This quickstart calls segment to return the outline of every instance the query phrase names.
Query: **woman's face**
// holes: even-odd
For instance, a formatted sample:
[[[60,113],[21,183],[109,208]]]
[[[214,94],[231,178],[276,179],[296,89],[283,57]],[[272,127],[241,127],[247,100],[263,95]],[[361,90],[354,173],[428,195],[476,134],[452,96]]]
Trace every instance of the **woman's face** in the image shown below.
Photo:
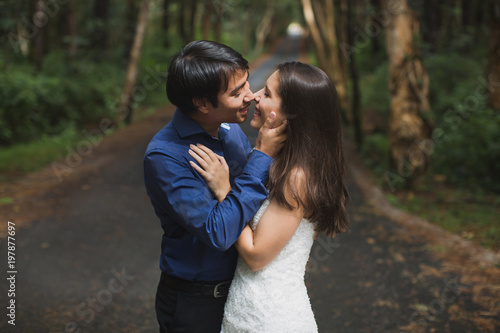
[[[255,108],[255,112],[249,126],[255,129],[260,129],[271,112],[273,110],[276,114],[276,118],[274,126],[281,124],[285,118],[285,116],[281,108],[281,97],[277,94],[279,83],[279,74],[276,70],[268,79],[264,88],[254,94],[256,103]]]

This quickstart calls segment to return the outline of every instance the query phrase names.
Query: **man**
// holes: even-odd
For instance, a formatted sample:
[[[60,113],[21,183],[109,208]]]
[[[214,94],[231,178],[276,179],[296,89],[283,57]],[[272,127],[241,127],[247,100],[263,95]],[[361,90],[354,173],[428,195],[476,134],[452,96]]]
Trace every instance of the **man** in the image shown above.
[[[172,121],[156,134],[147,148],[144,161],[145,185],[164,232],[162,240],[160,266],[162,273],[156,296],[156,310],[161,332],[219,332],[228,289],[235,270],[237,253],[233,245],[244,227],[252,218],[268,194],[264,185],[272,159],[280,150],[285,137],[284,124],[272,129],[273,119],[268,119],[259,133],[254,151],[238,125],[246,119],[250,103],[254,98],[248,83],[248,63],[240,54],[229,47],[215,42],[205,41],[196,41],[188,44],[174,57],[168,69],[167,90],[168,99],[178,107]],[[212,195],[205,182],[188,162],[194,161],[188,152],[190,145],[201,143],[219,155],[224,156],[230,169],[230,181],[232,189],[221,203]]]

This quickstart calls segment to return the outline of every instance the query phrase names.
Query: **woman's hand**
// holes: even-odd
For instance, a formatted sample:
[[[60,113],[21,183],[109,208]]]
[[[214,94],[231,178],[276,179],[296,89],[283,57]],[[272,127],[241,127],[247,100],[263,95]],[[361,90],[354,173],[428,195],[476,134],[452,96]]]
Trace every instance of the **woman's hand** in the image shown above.
[[[224,158],[224,157],[218,155],[208,148],[200,144],[190,146],[189,154],[194,158],[198,165],[192,161],[190,161],[191,166],[201,175],[206,182],[209,188],[219,202],[222,202],[231,189],[229,178],[229,168]]]

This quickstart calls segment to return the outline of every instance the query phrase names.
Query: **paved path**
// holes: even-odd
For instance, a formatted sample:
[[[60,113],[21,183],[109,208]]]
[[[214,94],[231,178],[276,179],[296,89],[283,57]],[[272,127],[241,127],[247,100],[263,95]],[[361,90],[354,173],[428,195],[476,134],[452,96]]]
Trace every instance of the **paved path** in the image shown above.
[[[150,138],[171,118],[171,106],[107,138],[84,161],[71,175],[37,200],[50,202],[50,214],[18,228],[16,238],[16,326],[7,325],[5,318],[7,279],[0,279],[2,311],[0,321],[0,332],[157,332],[154,310],[154,295],[159,276],[158,260],[160,249],[161,230],[144,188],[142,174],[142,155]],[[427,244],[408,229],[374,213],[374,209],[366,203],[351,174],[350,183],[351,202],[349,207],[352,220],[351,232],[330,239],[319,236],[312,250],[306,280],[320,332],[492,332],[499,331],[498,298],[486,301],[491,289],[478,289],[481,279],[465,278],[458,265],[445,261],[438,247]],[[251,75],[252,80],[264,78],[272,71],[276,62],[283,60],[284,53],[279,53]],[[2,261],[6,261],[6,241],[1,239]],[[282,46],[281,50],[295,49],[293,42]],[[254,89],[262,86],[263,82],[251,81]],[[493,275],[487,268],[481,268],[484,276]],[[30,210],[31,205],[24,205],[21,209]]]

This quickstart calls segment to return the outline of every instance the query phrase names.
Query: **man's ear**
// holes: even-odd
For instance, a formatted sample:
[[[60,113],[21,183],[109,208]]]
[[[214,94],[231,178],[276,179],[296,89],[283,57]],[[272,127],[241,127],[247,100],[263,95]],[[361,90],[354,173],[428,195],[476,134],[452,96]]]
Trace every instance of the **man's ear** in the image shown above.
[[[208,104],[209,104],[208,100],[204,98],[193,98],[192,102],[197,109],[204,114],[207,114],[209,110],[208,108]]]

